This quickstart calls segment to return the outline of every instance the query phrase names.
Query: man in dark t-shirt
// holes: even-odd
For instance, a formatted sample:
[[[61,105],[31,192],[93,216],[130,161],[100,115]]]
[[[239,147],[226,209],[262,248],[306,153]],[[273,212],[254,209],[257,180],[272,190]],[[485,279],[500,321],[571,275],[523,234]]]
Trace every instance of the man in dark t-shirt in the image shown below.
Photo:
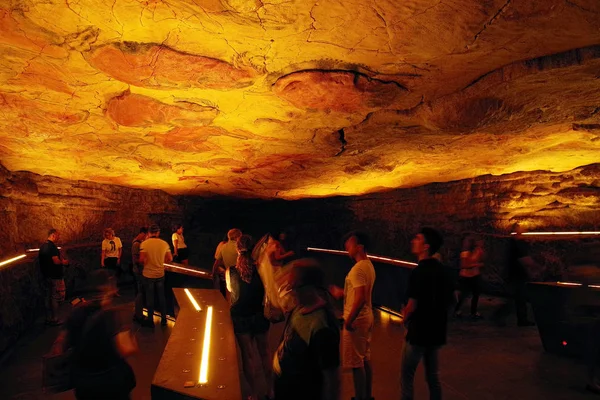
[[[340,355],[339,348],[340,336],[339,327],[326,296],[328,292],[316,288],[322,284],[322,272],[315,263],[308,266],[295,266],[291,273],[290,285],[292,289],[290,296],[294,297],[297,303],[288,318],[281,342],[276,350],[273,366],[275,376],[274,391],[276,400],[330,400],[337,399],[339,395],[339,377]]]
[[[445,267],[436,259],[432,257],[439,249],[443,241],[441,235],[436,231],[430,228],[423,228],[411,242],[412,251],[418,258],[419,264],[411,273],[408,286],[408,303],[404,311],[404,322],[407,332],[402,358],[401,383],[402,400],[413,400],[413,387],[415,370],[423,357],[425,361],[425,371],[431,399],[441,399],[441,386],[439,381],[438,358],[438,352],[440,347],[446,344],[448,311],[452,301],[452,288],[451,279]]]
[[[68,264],[68,260],[62,258],[60,252],[55,243],[57,242],[60,236],[56,229],[50,229],[48,232],[48,239],[40,248],[38,258],[46,290],[46,306],[47,312],[46,325],[59,325],[60,323],[57,317],[58,308],[60,302],[64,301],[65,295],[65,288],[63,266]]]

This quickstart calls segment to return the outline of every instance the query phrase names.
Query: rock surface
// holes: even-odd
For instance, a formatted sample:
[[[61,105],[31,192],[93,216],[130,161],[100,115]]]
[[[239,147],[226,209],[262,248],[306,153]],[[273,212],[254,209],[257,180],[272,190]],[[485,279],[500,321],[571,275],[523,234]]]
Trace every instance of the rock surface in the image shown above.
[[[600,4],[595,0],[520,2],[508,0],[331,1],[323,2],[298,0],[250,1],[226,0],[124,1],[100,2],[92,0],[49,2],[7,0],[0,3],[0,156],[5,167],[69,179],[164,190],[172,194],[184,194],[293,199],[339,195],[354,195],[494,174],[541,170],[560,172],[598,161],[600,150]]]

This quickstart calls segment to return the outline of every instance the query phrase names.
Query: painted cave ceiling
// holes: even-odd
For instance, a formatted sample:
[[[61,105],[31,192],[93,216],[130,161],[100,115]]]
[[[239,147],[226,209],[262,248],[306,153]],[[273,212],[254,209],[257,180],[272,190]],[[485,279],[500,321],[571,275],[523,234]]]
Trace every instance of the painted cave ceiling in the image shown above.
[[[114,0],[0,1],[0,161],[7,169],[134,187],[161,189],[173,194],[295,198],[357,194],[492,174],[539,170],[563,171],[600,161],[600,3],[596,0],[428,0],[406,1],[378,0]]]

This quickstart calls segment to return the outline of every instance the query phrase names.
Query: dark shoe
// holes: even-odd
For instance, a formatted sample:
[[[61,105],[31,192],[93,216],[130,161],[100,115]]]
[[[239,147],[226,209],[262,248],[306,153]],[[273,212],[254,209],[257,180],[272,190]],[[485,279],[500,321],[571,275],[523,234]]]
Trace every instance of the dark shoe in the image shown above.
[[[474,320],[478,320],[483,319],[483,316],[481,314],[477,313],[475,314],[471,314],[471,319]]]
[[[167,319],[161,319],[161,326],[167,326]]]
[[[151,319],[145,319],[142,323],[142,325],[143,327],[154,328],[154,321]]]
[[[518,326],[521,327],[529,327],[537,325],[534,322],[530,321],[521,321],[523,322],[518,322]]]

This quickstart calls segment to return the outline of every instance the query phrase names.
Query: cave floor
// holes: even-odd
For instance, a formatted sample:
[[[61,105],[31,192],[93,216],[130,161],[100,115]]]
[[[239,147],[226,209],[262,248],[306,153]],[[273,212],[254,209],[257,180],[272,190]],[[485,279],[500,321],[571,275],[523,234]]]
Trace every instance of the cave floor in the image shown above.
[[[453,321],[450,328],[449,343],[441,352],[441,377],[445,400],[457,399],[496,400],[519,398],[524,399],[587,399],[595,397],[584,391],[584,366],[578,361],[545,353],[542,348],[536,328],[518,328],[512,320],[507,327],[498,328],[486,320],[476,322],[466,321]],[[41,357],[50,347],[59,332],[59,328],[43,328],[41,321],[18,342],[0,367],[0,399],[74,399],[73,392],[67,392],[51,396],[44,395],[41,389],[42,364]],[[374,397],[380,400],[399,399],[399,381],[400,357],[403,344],[403,328],[386,314],[377,311],[372,352],[374,375]],[[136,374],[137,386],[131,395],[133,399],[150,399],[150,383],[172,328],[172,323],[166,328],[157,327],[152,331],[145,328],[137,331],[137,335],[140,351],[129,360]],[[416,399],[429,398],[421,365],[415,380]],[[352,376],[349,370],[342,374],[342,399],[350,399],[352,395]],[[488,316],[498,301],[485,295],[481,302],[481,312]],[[281,334],[283,323],[271,328],[270,340],[274,348]],[[134,296],[131,288],[123,288],[118,302],[129,303]]]

